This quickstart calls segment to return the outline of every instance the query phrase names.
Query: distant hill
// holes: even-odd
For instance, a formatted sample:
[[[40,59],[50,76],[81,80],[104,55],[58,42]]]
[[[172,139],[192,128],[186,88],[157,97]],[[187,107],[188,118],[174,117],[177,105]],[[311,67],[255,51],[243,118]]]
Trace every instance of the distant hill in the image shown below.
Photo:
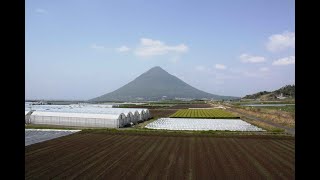
[[[185,99],[204,99],[202,98],[219,100],[223,99],[225,100],[236,99],[239,97],[225,96],[221,96],[208,93],[197,89],[189,85],[178,78],[170,74],[158,66],[152,68],[135,79],[127,84],[114,91],[95,98],[88,100],[96,102],[111,101],[149,101],[167,99],[174,99],[178,98]]]
[[[295,85],[287,85],[285,86],[280,88],[280,89],[270,92],[266,91],[262,91],[251,95],[247,95],[242,98],[245,99],[253,99],[270,100],[276,100],[280,99],[278,97],[282,98],[281,97],[281,93],[283,98],[295,98]]]

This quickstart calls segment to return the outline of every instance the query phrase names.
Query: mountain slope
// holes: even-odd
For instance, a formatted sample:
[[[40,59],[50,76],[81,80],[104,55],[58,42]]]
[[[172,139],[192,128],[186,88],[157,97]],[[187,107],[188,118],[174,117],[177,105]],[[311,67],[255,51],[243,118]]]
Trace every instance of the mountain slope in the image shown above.
[[[127,84],[116,90],[112,92],[90,100],[88,101],[126,101],[149,100],[159,100],[166,96],[166,99],[183,98],[202,99],[200,98],[217,99],[234,99],[235,97],[224,96],[220,96],[208,93],[197,89],[189,85],[178,78],[170,74],[161,68],[157,66],[152,68],[135,79]]]
[[[295,98],[295,85],[287,85],[285,86],[280,88],[280,89],[270,92],[266,91],[262,91],[254,94],[248,95],[242,98],[244,99],[253,99],[270,100],[274,100],[278,99],[277,97],[281,95],[288,98]]]

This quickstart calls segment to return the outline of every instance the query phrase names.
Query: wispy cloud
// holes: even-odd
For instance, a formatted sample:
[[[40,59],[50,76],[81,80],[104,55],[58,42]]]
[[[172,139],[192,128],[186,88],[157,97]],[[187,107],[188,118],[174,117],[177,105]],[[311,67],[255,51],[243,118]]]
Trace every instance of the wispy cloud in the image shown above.
[[[169,59],[169,61],[175,64],[179,62],[180,58],[180,56],[173,56],[173,57]]]
[[[48,13],[48,11],[44,9],[40,8],[37,8],[35,11],[35,12],[40,14],[44,14]]]
[[[243,75],[246,77],[256,77],[254,78],[260,77],[260,74],[259,74],[255,72],[254,72],[247,71],[243,72]]]
[[[269,71],[269,68],[267,67],[261,67],[263,68],[259,68],[259,71],[265,72]]]
[[[265,62],[266,60],[266,58],[261,56],[253,56],[245,53],[241,55],[240,54],[240,58],[243,63],[258,63]]]
[[[201,65],[199,65],[194,68],[198,71],[205,71],[206,69],[207,68]]]
[[[281,34],[276,34],[272,35],[268,38],[269,40],[266,45],[266,47],[269,51],[274,52],[276,52],[284,50],[290,48],[295,48],[295,32],[290,32],[286,31]]]
[[[103,46],[101,45],[98,45],[94,43],[94,45],[93,43],[90,47],[93,49],[100,49],[98,50],[107,49]]]
[[[287,57],[281,58],[273,62],[272,65],[277,66],[281,66],[295,64],[295,56],[291,56]]]
[[[126,46],[122,46],[118,48],[116,48],[117,53],[118,52],[126,52],[131,51],[129,50],[131,49]]]
[[[225,70],[227,67],[225,65],[221,64],[216,64],[215,67],[216,69]]]
[[[269,68],[267,67],[260,67],[262,68],[254,69],[243,69],[241,73],[238,75],[244,77],[251,78],[266,79],[271,77],[272,73],[271,73]]]
[[[161,55],[164,55],[172,52],[180,54],[188,51],[188,47],[184,44],[180,44],[175,46],[171,46],[167,45],[163,42],[158,40],[155,40],[147,38],[141,38],[140,41],[140,43],[138,47],[135,51],[135,55],[142,57],[149,57]]]

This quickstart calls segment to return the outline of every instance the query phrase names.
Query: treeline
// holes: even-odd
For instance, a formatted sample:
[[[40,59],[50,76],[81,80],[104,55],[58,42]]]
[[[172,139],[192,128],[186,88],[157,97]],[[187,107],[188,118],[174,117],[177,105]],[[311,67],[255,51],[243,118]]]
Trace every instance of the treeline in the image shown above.
[[[246,99],[256,99],[260,97],[262,95],[268,94],[271,92],[266,91],[262,91],[251,95],[247,95],[243,98]]]
[[[294,97],[295,97],[295,85],[287,85],[273,92],[280,95],[282,92],[283,96]]]

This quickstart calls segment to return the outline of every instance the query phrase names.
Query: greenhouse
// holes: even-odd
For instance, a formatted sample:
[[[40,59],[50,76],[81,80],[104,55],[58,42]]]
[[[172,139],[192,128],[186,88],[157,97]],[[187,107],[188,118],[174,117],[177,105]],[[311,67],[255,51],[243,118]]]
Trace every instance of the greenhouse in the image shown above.
[[[130,117],[133,115],[129,115],[131,120],[135,120],[142,121],[149,119],[151,117],[150,113],[148,109],[125,108],[107,108],[109,107],[103,105],[87,104],[81,105],[77,104],[67,105],[27,105],[26,103],[25,108],[26,111],[34,110],[44,112],[53,112],[74,113],[80,113],[107,114],[115,114],[117,115],[123,113],[127,116],[130,111],[135,117]],[[135,112],[136,110],[139,114],[139,115]]]
[[[30,122],[30,115],[31,115],[33,111],[25,111],[25,124],[29,124]]]
[[[25,103],[25,122],[35,124],[45,124],[69,126],[92,127],[98,127],[117,128],[122,127],[128,125],[136,124],[139,122],[147,120],[151,117],[150,113],[148,109],[124,108],[113,108],[109,105],[99,104],[81,104],[59,105],[34,105]]]
[[[65,126],[88,127],[96,127],[113,128],[117,128],[122,127],[126,125],[130,122],[131,119],[126,116],[126,115],[122,113],[118,115],[112,114],[106,114],[78,113],[74,113],[52,112],[47,112],[35,111],[31,114],[30,119],[30,123],[33,124],[56,125],[61,126]]]

